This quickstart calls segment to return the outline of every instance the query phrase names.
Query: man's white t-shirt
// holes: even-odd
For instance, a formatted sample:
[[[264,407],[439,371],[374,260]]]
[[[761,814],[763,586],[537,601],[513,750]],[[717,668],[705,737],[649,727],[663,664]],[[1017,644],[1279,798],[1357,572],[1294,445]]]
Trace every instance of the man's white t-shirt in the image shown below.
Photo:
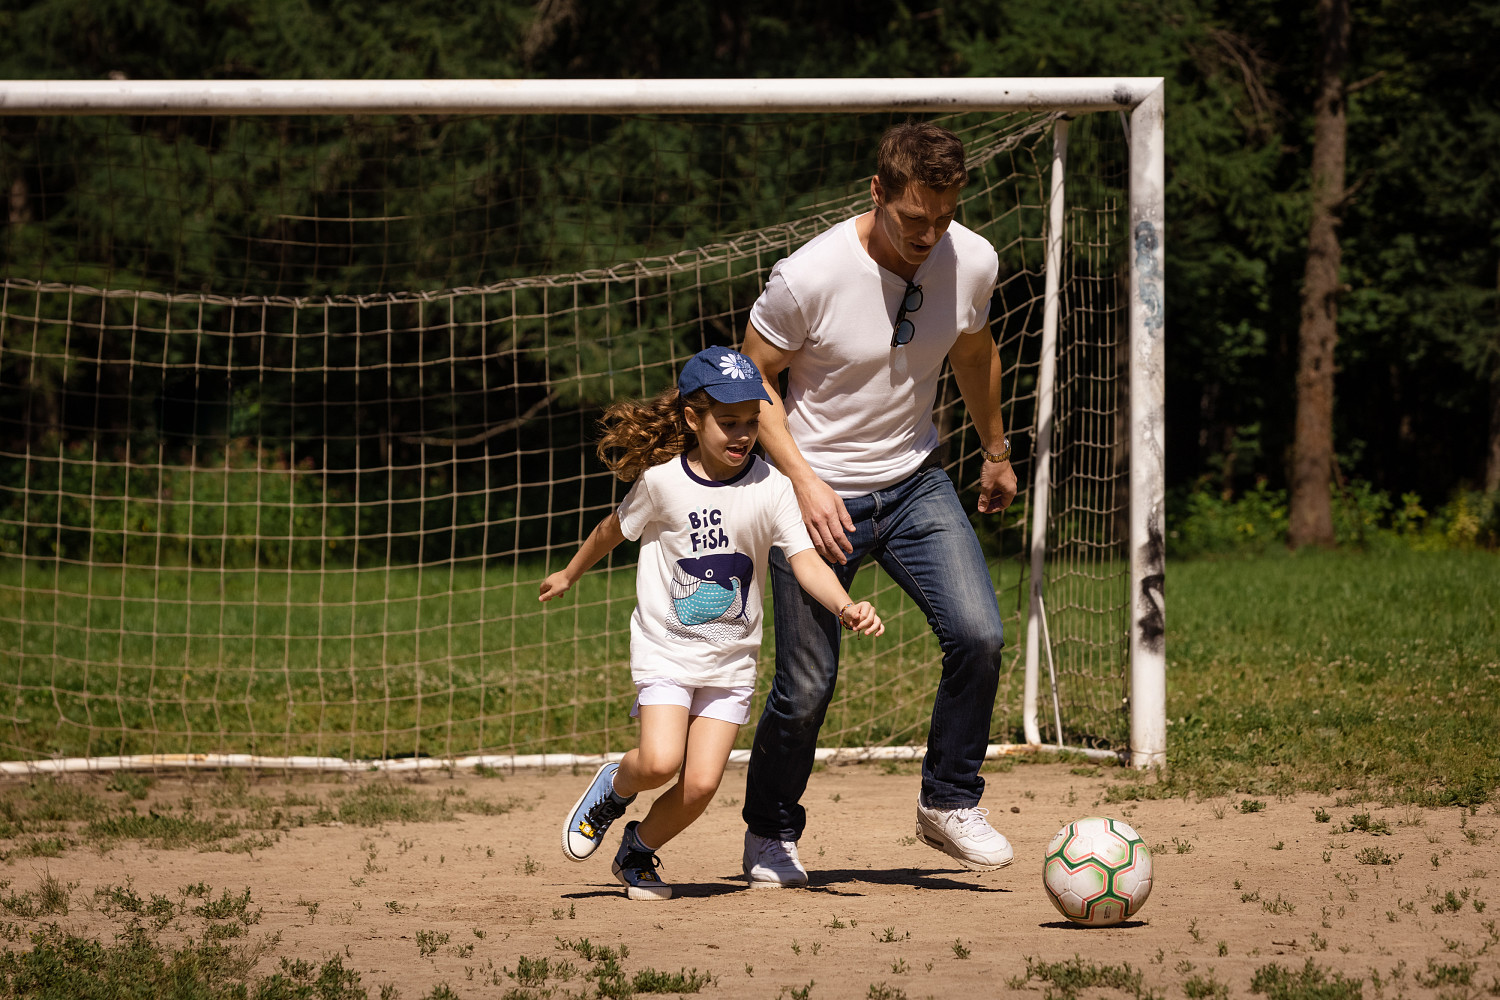
[[[779,546],[788,557],[812,546],[789,479],[754,455],[743,471],[722,483],[695,475],[684,455],[644,471],[617,510],[624,538],[641,540],[637,579],[637,604],[631,620],[631,667],[634,681],[668,677],[691,686],[753,686],[763,620],[763,584],[770,547]]]
[[[750,314],[750,323],[771,346],[799,353],[789,367],[785,401],[790,434],[813,470],[841,497],[855,497],[892,485],[918,469],[937,445],[938,433],[931,416],[944,360],[960,334],[984,329],[998,270],[998,256],[988,240],[954,221],[912,278],[923,289],[921,308],[908,314],[916,329],[910,343],[891,346],[893,325],[907,286],[905,279],[879,266],[862,246],[853,218],[826,231],[775,265]]]

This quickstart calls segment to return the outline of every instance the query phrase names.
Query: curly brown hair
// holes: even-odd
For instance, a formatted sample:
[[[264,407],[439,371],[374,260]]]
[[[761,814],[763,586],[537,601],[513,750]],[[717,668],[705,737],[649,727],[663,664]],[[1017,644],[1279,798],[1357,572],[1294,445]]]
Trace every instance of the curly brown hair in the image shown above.
[[[648,468],[660,464],[691,449],[697,442],[696,434],[688,427],[684,411],[691,407],[701,420],[711,409],[713,401],[705,389],[684,396],[674,385],[649,399],[631,399],[611,404],[600,419],[601,437],[596,450],[600,459],[621,481],[632,482]]]

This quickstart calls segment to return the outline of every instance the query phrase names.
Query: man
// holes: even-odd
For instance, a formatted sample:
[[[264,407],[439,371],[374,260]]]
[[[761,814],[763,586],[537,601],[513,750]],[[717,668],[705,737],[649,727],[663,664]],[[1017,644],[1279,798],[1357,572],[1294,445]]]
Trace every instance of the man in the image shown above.
[[[908,122],[884,133],[871,186],[874,210],[828,230],[776,265],[752,311],[742,350],[761,370],[770,402],[762,404],[761,442],[771,461],[791,479],[814,545],[847,588],[864,556],[871,556],[916,601],[941,641],[943,660],[924,763],[916,826],[918,838],[975,870],[993,870],[1011,862],[1012,848],[978,806],[1004,632],[985,558],[951,482],[933,456],[939,438],[931,415],[944,359],[949,362],[984,449],[978,511],[1001,513],[1017,491],[1001,414],[1001,366],[988,323],[988,309],[999,258],[986,239],[952,221],[966,173],[962,144],[952,132],[932,124]],[[770,561],[776,632],[775,676],[756,734],[747,781],[744,869],[752,885],[801,886],[808,880],[795,846],[807,823],[800,801],[813,765],[817,736],[837,680],[839,621],[802,591],[778,549]],[[785,401],[777,389],[783,371],[789,376]]]

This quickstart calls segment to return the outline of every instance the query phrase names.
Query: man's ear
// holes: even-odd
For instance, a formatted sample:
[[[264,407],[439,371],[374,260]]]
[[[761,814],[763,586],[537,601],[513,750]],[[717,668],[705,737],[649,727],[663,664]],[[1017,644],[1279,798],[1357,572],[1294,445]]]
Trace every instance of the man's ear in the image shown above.
[[[871,193],[872,199],[877,206],[884,204],[884,193],[878,175],[872,175],[871,180]]]

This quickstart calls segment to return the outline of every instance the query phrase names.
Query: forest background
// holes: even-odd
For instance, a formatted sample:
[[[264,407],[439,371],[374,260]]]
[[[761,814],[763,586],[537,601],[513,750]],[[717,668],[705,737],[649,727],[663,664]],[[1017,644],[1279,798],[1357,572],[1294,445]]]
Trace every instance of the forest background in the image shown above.
[[[1086,0],[1054,6],[983,0],[955,4],[838,0],[722,5],[693,0],[493,0],[458,5],[426,1],[307,4],[262,0],[11,0],[0,7],[0,77],[18,79],[565,78],[820,76],[1162,76],[1167,82],[1167,446],[1173,542],[1178,554],[1272,544],[1285,538],[1302,283],[1307,257],[1314,102],[1320,54],[1315,5],[1304,0]],[[1365,540],[1376,531],[1443,544],[1495,544],[1500,476],[1500,101],[1500,70],[1490,53],[1500,41],[1500,1],[1374,0],[1352,11],[1347,65],[1347,195],[1337,209],[1341,244],[1333,478],[1341,540]],[[0,239],[12,259],[24,250],[23,232],[46,231],[22,178],[4,176],[10,212],[0,214]],[[0,117],[0,141],[25,129]]]

